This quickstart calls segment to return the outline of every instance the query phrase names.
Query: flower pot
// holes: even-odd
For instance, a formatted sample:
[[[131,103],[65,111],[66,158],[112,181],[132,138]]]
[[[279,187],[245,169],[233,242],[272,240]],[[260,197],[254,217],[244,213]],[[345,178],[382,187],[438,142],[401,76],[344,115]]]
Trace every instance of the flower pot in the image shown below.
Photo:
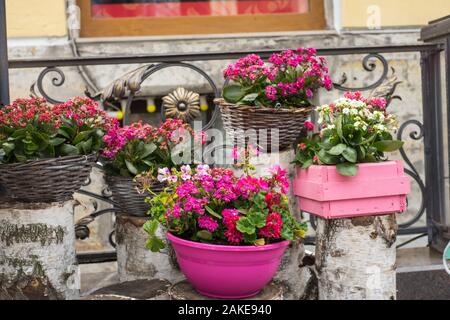
[[[304,128],[303,126],[314,107],[290,108],[279,108],[259,107],[229,104],[222,99],[216,99],[215,103],[219,105],[222,117],[224,129],[228,135],[238,138],[245,134],[246,137],[251,137],[256,143],[256,138],[259,145],[266,148],[260,151],[267,152],[276,151],[276,146],[272,144],[272,135],[276,135],[278,129],[278,134],[279,142],[278,151],[282,151],[291,147],[295,141],[301,134]],[[238,130],[244,133],[234,133]]]
[[[147,213],[150,208],[150,204],[145,202],[145,197],[151,197],[151,194],[147,192],[140,193],[137,183],[132,179],[134,178],[120,176],[106,175],[105,179],[112,194],[112,199],[116,202],[123,212],[131,216],[146,217]],[[158,182],[155,182],[151,188],[153,192],[157,193],[162,191],[165,185]]]
[[[380,215],[405,212],[406,208],[406,196],[410,191],[410,178],[405,175],[402,162],[398,161],[385,161],[387,162],[358,164],[359,171],[357,175],[353,177],[342,176],[337,171],[335,166],[312,166],[306,170],[298,168],[294,183],[294,193],[299,199],[299,206],[302,211],[328,219],[348,218],[361,216]]]
[[[71,156],[47,159],[29,161],[21,163],[7,164],[0,165],[0,184],[6,189],[6,198],[16,201],[41,203],[62,202],[70,200],[75,192],[78,191],[89,178],[94,163],[96,162],[97,156],[93,154],[86,156]]]
[[[272,279],[279,266],[282,257],[290,242],[286,241],[262,246],[234,246],[214,245],[195,242],[182,239],[168,233],[167,238],[173,245],[181,270],[192,285],[199,293],[205,296],[216,298],[231,299],[237,299],[246,298],[257,295]]]

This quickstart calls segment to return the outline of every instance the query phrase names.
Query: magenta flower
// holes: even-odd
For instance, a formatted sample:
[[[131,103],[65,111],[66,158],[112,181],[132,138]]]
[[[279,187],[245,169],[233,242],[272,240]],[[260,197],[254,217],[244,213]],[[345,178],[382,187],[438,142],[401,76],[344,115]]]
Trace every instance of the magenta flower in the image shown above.
[[[304,126],[308,131],[313,131],[315,129],[315,125],[310,121],[305,121]]]
[[[208,216],[201,216],[199,217],[198,217],[197,221],[200,228],[207,230],[212,233],[213,232],[218,228],[218,222],[212,218]]]

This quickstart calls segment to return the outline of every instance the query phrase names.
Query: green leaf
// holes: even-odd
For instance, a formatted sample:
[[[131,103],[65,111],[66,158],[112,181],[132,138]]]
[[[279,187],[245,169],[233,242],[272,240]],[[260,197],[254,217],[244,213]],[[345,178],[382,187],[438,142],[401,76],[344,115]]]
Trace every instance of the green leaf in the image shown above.
[[[313,161],[314,160],[310,159],[306,161],[305,161],[302,166],[301,168],[303,169],[307,169],[311,166],[313,165]]]
[[[250,235],[248,234],[244,234],[244,241],[247,243],[254,244],[256,242],[257,238],[257,237],[256,233],[254,233]]]
[[[18,138],[23,136],[27,133],[27,129],[21,129],[14,131],[14,133],[10,136],[13,138]]]
[[[4,159],[6,155],[5,151],[2,149],[0,149],[0,161],[1,163]]]
[[[340,138],[344,140],[345,140],[343,134],[343,128],[342,130],[343,124],[343,117],[344,116],[340,115],[336,118],[335,122],[336,130],[339,137]]]
[[[403,141],[395,140],[382,140],[384,141],[379,141],[374,143],[374,147],[380,152],[391,152],[395,151],[399,149],[403,146],[404,142]]]
[[[243,99],[246,94],[245,90],[239,85],[229,85],[224,87],[223,92],[223,96],[226,101],[230,103],[236,103]]]
[[[27,157],[21,153],[17,152],[14,152],[14,155],[16,159],[20,162],[25,162],[27,159]]]
[[[198,231],[196,235],[197,235],[197,237],[203,240],[210,241],[214,238],[213,237],[212,235],[209,231],[205,230],[200,230],[202,231]]]
[[[358,155],[356,150],[350,147],[346,147],[346,149],[342,152],[342,156],[348,161],[352,163],[356,163],[357,161]]]
[[[79,155],[79,151],[77,147],[74,146],[69,144],[64,144],[59,147],[60,154],[66,156]]]
[[[249,94],[243,97],[242,101],[247,102],[254,102],[259,95],[258,93],[252,93],[254,94]]]
[[[83,141],[87,140],[93,132],[92,130],[88,131],[85,131],[78,133],[73,142],[76,145]]]
[[[247,217],[242,217],[237,221],[236,226],[237,230],[243,233],[248,234],[250,235],[255,233],[255,227],[251,220]]]
[[[336,164],[339,162],[339,157],[337,156],[333,156],[329,154],[324,150],[322,150],[324,149],[320,150],[318,154],[319,160],[325,164],[331,165]]]
[[[143,226],[144,231],[145,231],[151,236],[155,235],[159,225],[159,222],[155,219],[151,219],[153,220],[148,220]]]
[[[153,168],[154,163],[151,162],[151,161],[144,159],[142,160],[141,160],[145,165],[151,168],[152,166]],[[147,171],[147,170],[148,169],[144,170]]]
[[[66,126],[61,126],[57,131],[57,133],[67,138],[68,139],[72,139],[72,136],[75,134],[75,130],[73,128]]]
[[[149,144],[145,144],[143,147],[143,151],[142,149],[140,156],[142,160],[143,159],[147,157],[153,153],[157,148],[157,146],[153,143]]]
[[[339,144],[335,146],[334,147],[327,151],[327,153],[331,155],[338,156],[342,154],[347,147],[347,145],[343,144]]]
[[[295,240],[294,231],[290,228],[283,228],[281,234],[281,236],[283,239],[292,241]]]
[[[212,208],[206,205],[205,204],[205,208],[208,213],[215,217],[219,219],[222,219],[223,217],[212,209]]]
[[[266,217],[264,214],[260,213],[253,213],[249,215],[248,216],[248,217],[251,221],[253,225],[257,228],[261,228],[265,226],[266,224]]]
[[[358,167],[355,164],[346,162],[348,163],[341,163],[336,166],[337,170],[341,175],[346,176],[353,176],[357,175],[358,171]]]
[[[53,139],[49,139],[49,144],[52,146],[58,146],[65,142],[67,140],[64,138],[51,138]]]
[[[125,163],[127,168],[131,174],[136,175],[138,174],[138,170],[137,169],[130,161],[126,160],[125,159]]]
[[[159,252],[163,249],[165,248],[165,244],[163,240],[157,237],[151,237],[147,240],[146,247],[147,249],[153,252]]]
[[[10,154],[15,148],[15,144],[13,143],[7,142],[2,144],[2,147],[6,155]]]
[[[91,153],[93,143],[93,139],[91,138],[88,140],[80,143],[82,150],[84,154],[88,154]]]
[[[364,161],[364,160],[366,157],[366,151],[364,146],[359,146],[358,149],[358,158],[360,162]]]

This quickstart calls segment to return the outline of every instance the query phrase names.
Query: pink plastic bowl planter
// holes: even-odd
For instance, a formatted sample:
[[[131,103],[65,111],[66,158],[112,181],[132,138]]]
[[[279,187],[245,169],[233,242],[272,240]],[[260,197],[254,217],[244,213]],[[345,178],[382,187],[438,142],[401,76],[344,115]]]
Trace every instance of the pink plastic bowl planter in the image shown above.
[[[285,241],[274,244],[262,246],[233,246],[213,245],[194,242],[181,239],[169,233],[166,235],[171,242],[176,253],[178,262],[182,271],[188,280],[199,293],[203,295],[215,298],[230,299],[237,299],[246,298],[257,295],[272,279],[277,270],[283,255],[289,245],[289,241]]]

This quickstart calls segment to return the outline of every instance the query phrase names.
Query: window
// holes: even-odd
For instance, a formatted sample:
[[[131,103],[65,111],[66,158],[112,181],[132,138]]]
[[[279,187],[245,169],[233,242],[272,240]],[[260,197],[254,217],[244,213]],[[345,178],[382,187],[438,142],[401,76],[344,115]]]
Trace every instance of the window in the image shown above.
[[[205,34],[222,34],[227,33],[314,30],[324,29],[325,24],[324,0],[77,0],[81,10],[81,36],[86,37],[161,35]]]

